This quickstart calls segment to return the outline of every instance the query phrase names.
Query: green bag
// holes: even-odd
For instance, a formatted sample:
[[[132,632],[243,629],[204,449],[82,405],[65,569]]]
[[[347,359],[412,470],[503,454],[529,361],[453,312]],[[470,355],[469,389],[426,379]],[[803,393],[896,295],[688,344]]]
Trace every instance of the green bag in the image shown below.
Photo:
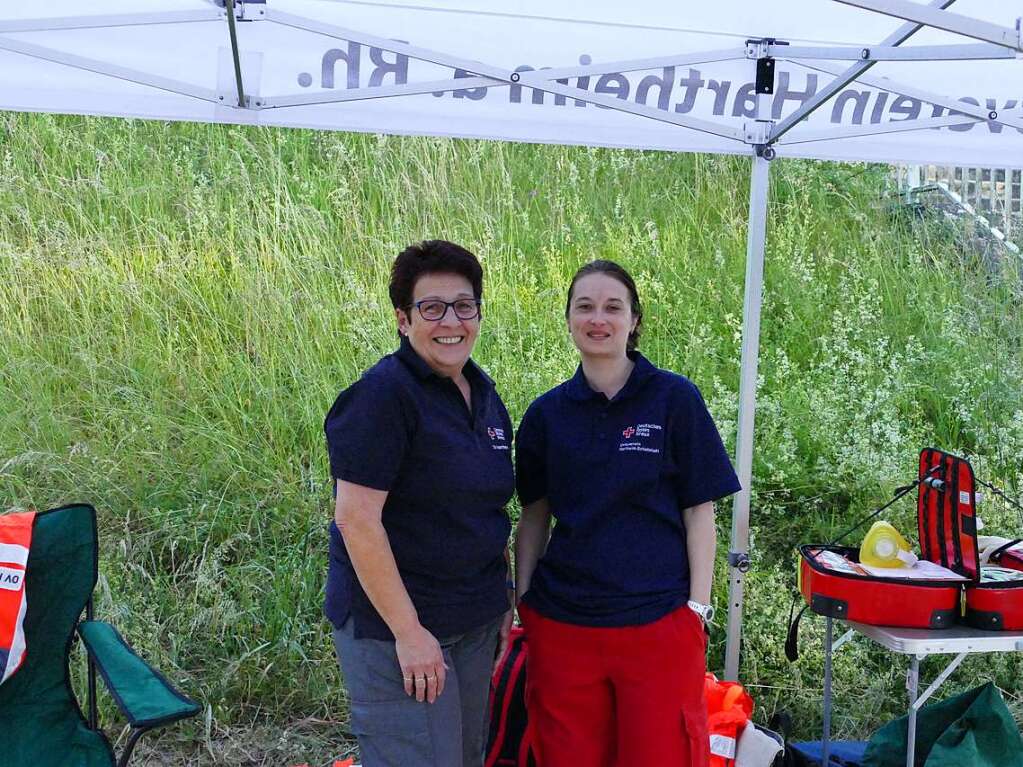
[[[917,731],[914,763],[916,767],[1023,767],[1023,739],[998,689],[990,683],[922,708],[917,715]],[[863,761],[863,767],[905,767],[908,730],[908,717],[902,717],[883,726],[870,739]]]

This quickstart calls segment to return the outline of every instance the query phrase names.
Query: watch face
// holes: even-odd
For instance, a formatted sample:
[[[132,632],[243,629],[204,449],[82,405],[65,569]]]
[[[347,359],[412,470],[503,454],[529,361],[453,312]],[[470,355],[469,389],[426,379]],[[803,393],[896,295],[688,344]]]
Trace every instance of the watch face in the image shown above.
[[[714,613],[714,608],[710,605],[705,605],[691,600],[688,605],[691,610],[701,617],[704,622],[709,622],[712,620]]]

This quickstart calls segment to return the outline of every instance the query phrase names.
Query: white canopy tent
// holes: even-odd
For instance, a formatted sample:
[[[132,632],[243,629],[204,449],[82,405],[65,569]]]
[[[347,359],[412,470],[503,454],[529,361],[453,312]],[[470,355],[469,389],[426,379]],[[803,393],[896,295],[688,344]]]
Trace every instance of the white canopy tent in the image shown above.
[[[129,0],[52,0],[42,5],[3,0],[0,4],[0,109],[652,149],[743,154],[752,157],[751,189],[736,464],[743,490],[735,497],[729,560],[731,566],[726,677],[737,678],[744,574],[748,568],[748,532],[754,417],[769,166],[777,157],[1023,168],[1023,42],[1019,0],[959,0],[933,0],[927,4],[898,0],[789,0],[783,3],[746,0],[670,3],[653,0],[524,0],[496,5],[477,0]]]

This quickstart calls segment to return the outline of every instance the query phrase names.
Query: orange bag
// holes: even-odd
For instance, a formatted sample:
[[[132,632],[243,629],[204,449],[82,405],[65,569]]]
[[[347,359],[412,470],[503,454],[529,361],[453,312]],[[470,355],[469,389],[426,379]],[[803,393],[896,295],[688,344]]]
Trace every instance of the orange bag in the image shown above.
[[[754,708],[754,702],[742,685],[736,682],[719,681],[714,675],[708,672],[705,677],[705,694],[708,710],[708,728],[710,736],[710,767],[733,767],[735,758],[737,741],[750,718]]]

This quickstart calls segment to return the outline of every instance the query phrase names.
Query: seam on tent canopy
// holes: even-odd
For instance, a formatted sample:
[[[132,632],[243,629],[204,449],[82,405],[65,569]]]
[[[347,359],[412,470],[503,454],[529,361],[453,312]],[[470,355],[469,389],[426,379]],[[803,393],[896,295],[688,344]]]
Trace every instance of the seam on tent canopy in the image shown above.
[[[1018,26],[1015,30],[988,21],[958,14],[944,9],[930,8],[908,0],[835,0],[841,3],[888,16],[898,18],[955,34],[1021,49],[1021,35]]]
[[[519,14],[508,12],[455,8],[445,8],[404,3],[374,2],[370,0],[320,0],[320,2],[378,8],[388,8],[429,12],[527,20],[546,21],[612,28],[699,34],[717,36],[732,39],[762,38],[763,34],[718,31],[705,29],[649,25],[620,22],[529,14]],[[831,45],[846,45],[850,43],[834,40],[818,40],[810,38],[785,37],[786,40]]]
[[[179,24],[218,21],[223,20],[219,11],[167,11],[146,13],[58,17],[44,17],[20,20],[0,20],[0,33],[7,34],[46,31],[92,29],[97,28],[137,26],[148,26],[162,24]]]

